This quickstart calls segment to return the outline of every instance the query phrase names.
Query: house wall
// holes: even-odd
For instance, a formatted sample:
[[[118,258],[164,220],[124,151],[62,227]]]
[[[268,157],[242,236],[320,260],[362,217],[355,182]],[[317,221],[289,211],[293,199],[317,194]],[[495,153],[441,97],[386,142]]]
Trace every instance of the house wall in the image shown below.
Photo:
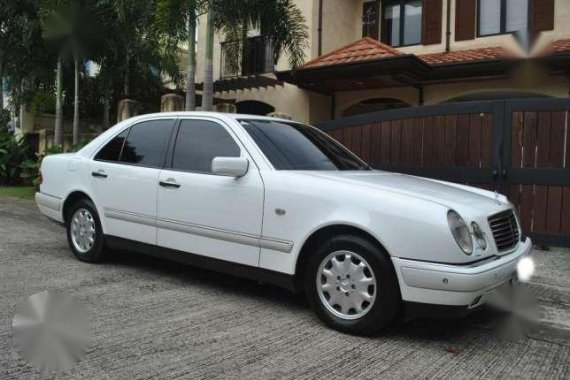
[[[481,79],[441,84],[426,85],[424,91],[424,104],[437,104],[460,96],[482,92],[501,91],[526,92],[555,97],[568,97],[570,87],[567,78],[563,76],[552,76],[540,68],[527,65],[506,78],[498,79]],[[276,111],[290,115],[295,120],[311,123],[331,119],[333,105],[330,96],[313,93],[300,89],[292,85],[286,84],[282,87],[255,89],[217,93],[217,97],[236,101],[255,100],[264,102],[274,107]],[[326,53],[346,45],[360,38],[362,33],[362,23],[361,19],[364,0],[323,0],[322,53]],[[419,98],[418,89],[399,87],[370,90],[340,92],[335,95],[335,116],[339,116],[343,110],[360,101],[378,97],[398,99],[412,105],[418,105]],[[503,35],[477,38],[466,41],[455,41],[455,12],[456,0],[451,0],[450,47],[451,51],[501,46],[523,55],[524,52],[512,35]],[[540,33],[535,50],[543,49],[547,44],[555,40],[570,37],[570,0],[555,0],[555,30]],[[305,16],[310,37],[305,49],[306,61],[318,57],[318,16],[319,0],[294,0]],[[441,43],[430,45],[421,45],[399,48],[403,53],[422,54],[444,52],[446,47],[447,20],[447,0],[443,0]],[[206,26],[206,15],[199,19],[197,58],[197,83],[202,82],[204,65],[204,45]],[[223,39],[216,35],[214,54],[214,80],[219,79],[221,54],[220,43]],[[285,53],[280,59],[276,67],[278,71],[289,70],[288,59]],[[182,59],[181,63],[185,70],[185,63]]]

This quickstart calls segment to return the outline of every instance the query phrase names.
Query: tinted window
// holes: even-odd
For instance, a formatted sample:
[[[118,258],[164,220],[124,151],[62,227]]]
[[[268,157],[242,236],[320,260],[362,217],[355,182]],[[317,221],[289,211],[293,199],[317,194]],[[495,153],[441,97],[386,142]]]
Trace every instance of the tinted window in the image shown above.
[[[255,120],[243,120],[242,125],[254,140],[275,168],[279,170],[369,170],[368,166],[334,140],[323,133],[313,128],[299,124],[275,121]]]
[[[109,142],[99,151],[95,157],[95,160],[108,161],[118,161],[119,159],[122,147],[128,132],[128,128],[115,137]]]
[[[123,162],[152,167],[158,167],[162,166],[164,155],[173,124],[173,120],[154,120],[139,123],[131,127],[126,141],[123,147],[120,161]]]
[[[178,133],[173,155],[172,168],[189,171],[206,173],[210,173],[212,161],[215,157],[240,157],[240,149],[228,132],[220,125],[214,122],[199,120],[182,120]]]

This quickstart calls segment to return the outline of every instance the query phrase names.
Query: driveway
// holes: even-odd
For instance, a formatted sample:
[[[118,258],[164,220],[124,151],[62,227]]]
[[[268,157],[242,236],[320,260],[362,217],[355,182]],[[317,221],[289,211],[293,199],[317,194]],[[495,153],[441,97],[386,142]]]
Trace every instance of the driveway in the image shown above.
[[[119,252],[107,264],[91,265],[76,261],[68,250],[64,229],[41,216],[31,201],[0,198],[0,378],[37,378],[38,373],[18,359],[11,342],[11,320],[17,306],[33,293],[56,288],[77,297],[89,309],[94,337],[90,349],[79,364],[67,371],[58,374],[58,378],[318,378],[398,378],[527,378],[570,379],[570,250],[535,251],[538,272],[530,284],[540,303],[540,321],[529,337],[513,341],[500,339],[492,327],[497,316],[488,310],[459,321],[417,320],[397,325],[380,335],[368,338],[345,335],[326,328],[314,317],[301,295],[294,295],[280,289],[129,253]]]

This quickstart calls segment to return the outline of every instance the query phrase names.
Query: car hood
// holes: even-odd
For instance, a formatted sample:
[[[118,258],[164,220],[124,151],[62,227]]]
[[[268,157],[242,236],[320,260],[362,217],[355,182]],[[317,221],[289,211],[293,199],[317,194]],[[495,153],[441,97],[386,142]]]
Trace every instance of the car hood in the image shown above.
[[[494,193],[481,189],[435,180],[402,174],[379,171],[340,171],[336,172],[310,171],[299,174],[319,178],[330,181],[340,182],[351,185],[370,188],[372,190],[386,191],[437,203],[444,206],[461,211],[468,211],[490,215],[509,207],[508,200],[503,196],[496,197]]]

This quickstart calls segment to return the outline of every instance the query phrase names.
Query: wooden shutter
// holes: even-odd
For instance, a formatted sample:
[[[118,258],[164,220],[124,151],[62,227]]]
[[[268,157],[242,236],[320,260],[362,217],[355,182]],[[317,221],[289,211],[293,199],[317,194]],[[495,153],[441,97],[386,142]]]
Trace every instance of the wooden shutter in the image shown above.
[[[440,43],[442,38],[443,0],[423,0],[422,19],[422,43],[425,45]]]
[[[457,41],[470,40],[476,38],[477,0],[456,0],[455,29],[455,40]]]
[[[531,0],[530,4],[531,8],[530,12],[531,18],[531,24],[530,26],[532,33],[536,35],[538,32],[552,30],[554,29],[555,4],[555,0]]]

